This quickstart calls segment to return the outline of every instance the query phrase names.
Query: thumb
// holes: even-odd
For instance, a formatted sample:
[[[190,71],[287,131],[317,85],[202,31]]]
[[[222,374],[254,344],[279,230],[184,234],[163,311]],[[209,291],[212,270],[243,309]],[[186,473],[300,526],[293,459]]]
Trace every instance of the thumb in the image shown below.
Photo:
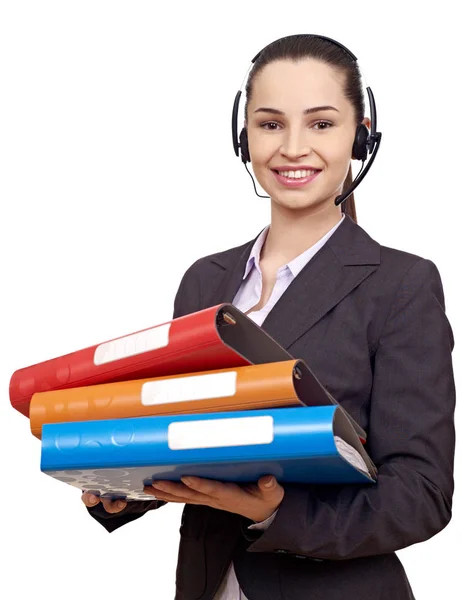
[[[264,492],[269,492],[274,491],[277,485],[276,479],[271,475],[267,475],[259,479],[258,484],[259,488]]]

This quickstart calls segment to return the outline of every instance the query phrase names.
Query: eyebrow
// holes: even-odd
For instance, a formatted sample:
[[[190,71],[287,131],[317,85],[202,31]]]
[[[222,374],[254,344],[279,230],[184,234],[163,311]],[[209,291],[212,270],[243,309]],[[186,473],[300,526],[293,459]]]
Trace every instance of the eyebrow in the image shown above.
[[[306,115],[322,111],[332,110],[338,112],[340,111],[334,107],[329,105],[319,106],[306,109],[303,112],[304,115]],[[277,109],[265,107],[262,107],[255,110],[254,113],[265,112],[274,114],[279,115],[284,115],[283,111]]]

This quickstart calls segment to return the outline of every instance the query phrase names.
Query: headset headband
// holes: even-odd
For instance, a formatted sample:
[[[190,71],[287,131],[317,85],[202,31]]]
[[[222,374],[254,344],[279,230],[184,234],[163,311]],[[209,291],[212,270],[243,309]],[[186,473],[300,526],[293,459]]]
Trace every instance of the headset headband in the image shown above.
[[[341,195],[336,198],[335,203],[337,205],[345,201],[359,184],[367,173],[374,160],[379,147],[382,134],[377,131],[377,114],[374,96],[370,87],[366,87],[370,111],[371,128],[370,132],[364,124],[358,124],[353,147],[353,158],[364,161],[360,172],[347,193]],[[268,46],[268,45],[255,55],[247,72],[240,90],[236,94],[233,105],[232,118],[232,136],[234,151],[239,158],[239,149],[241,149],[241,158],[247,168],[246,163],[250,161],[250,156],[248,151],[246,130],[244,128],[238,137],[238,114],[241,95],[248,78],[252,66]],[[335,45],[343,50],[353,61],[357,63],[357,57],[344,45],[331,38],[324,36],[313,34],[305,34],[311,37],[325,40]],[[363,173],[362,170],[368,153],[372,155]]]

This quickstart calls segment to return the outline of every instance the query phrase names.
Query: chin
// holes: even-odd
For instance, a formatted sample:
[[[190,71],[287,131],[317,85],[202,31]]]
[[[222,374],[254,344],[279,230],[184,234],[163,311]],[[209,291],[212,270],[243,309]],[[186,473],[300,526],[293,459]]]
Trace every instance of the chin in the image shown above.
[[[280,196],[274,195],[272,197],[274,202],[280,206],[292,210],[301,210],[306,209],[313,208],[320,205],[320,202],[315,199],[310,199],[302,196],[290,198],[283,198]]]
[[[296,212],[298,211],[319,212],[331,212],[339,209],[334,204],[332,195],[328,196],[320,196],[317,194],[314,196],[301,195],[291,194],[293,195],[279,194],[272,194],[272,201],[282,208]]]

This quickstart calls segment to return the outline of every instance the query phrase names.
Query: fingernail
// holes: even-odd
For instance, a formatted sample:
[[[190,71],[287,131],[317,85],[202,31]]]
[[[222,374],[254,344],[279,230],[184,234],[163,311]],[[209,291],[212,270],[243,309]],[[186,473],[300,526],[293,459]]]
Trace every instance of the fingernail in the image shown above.
[[[264,487],[271,487],[273,484],[274,480],[272,477],[269,481],[264,484]]]
[[[119,508],[123,508],[125,505],[126,504],[122,501],[118,501],[117,503],[117,507]]]
[[[94,504],[97,500],[96,496],[92,495],[90,495],[89,500],[90,503]]]

